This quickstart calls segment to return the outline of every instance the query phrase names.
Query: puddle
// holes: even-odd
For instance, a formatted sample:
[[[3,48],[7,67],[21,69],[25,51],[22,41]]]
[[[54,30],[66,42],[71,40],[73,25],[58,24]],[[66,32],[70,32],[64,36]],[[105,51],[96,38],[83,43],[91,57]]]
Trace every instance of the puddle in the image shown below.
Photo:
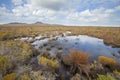
[[[85,52],[89,54],[90,54],[92,60],[95,59],[97,59],[99,55],[100,56],[105,56],[113,58],[118,61],[120,58],[119,56],[118,58],[112,55],[112,54],[119,55],[120,57],[120,54],[117,52],[120,51],[120,48],[112,48],[112,46],[109,46],[105,45],[102,39],[99,39],[97,38],[84,35],[80,35],[78,36],[72,36],[58,37],[57,40],[48,41],[48,39],[38,40],[32,43],[32,45],[33,45],[37,48],[41,50],[39,51],[43,51],[48,50],[53,56],[56,52],[60,52],[64,54],[68,54],[72,48],[73,49],[74,49]],[[45,44],[47,45],[44,45]]]

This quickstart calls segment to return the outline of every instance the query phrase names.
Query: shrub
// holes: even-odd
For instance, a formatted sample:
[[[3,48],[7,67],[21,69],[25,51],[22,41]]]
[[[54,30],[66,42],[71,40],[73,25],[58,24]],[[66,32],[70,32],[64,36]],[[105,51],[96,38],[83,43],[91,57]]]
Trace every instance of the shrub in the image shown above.
[[[75,76],[74,76],[69,80],[82,80],[80,74],[76,73]]]
[[[94,70],[103,70],[104,69],[102,64],[100,63],[95,60],[92,64],[91,62],[90,68]]]
[[[72,50],[69,55],[71,59],[72,63],[74,63],[78,65],[85,65],[89,63],[89,55],[86,53],[75,50]]]
[[[23,73],[23,74],[19,76],[17,80],[31,80],[31,79],[28,74],[29,73]]]
[[[103,56],[99,56],[98,59],[99,62],[106,66],[106,65],[110,67],[113,67],[117,65],[117,63],[114,59]]]
[[[52,74],[52,73],[44,71],[44,73],[41,71],[33,71],[31,74],[32,80],[56,80],[55,77],[56,76]]]
[[[113,73],[120,76],[120,72],[116,70],[114,70]]]
[[[59,64],[57,60],[48,59],[48,58],[42,56],[38,58],[38,63],[44,66],[48,66],[54,68],[58,68],[59,66]]]
[[[8,74],[3,77],[3,80],[15,80],[16,74],[14,73],[10,73],[12,74]]]
[[[12,65],[10,57],[6,55],[7,56],[0,56],[0,72],[4,74],[6,73],[8,69],[12,67]]]
[[[120,79],[120,71],[114,70],[113,73],[115,77],[115,78]]]
[[[41,74],[39,71],[35,71],[31,73],[31,76],[33,80],[44,80],[46,78],[42,75]]]
[[[112,75],[108,74],[106,75],[98,75],[98,76],[97,80],[115,80],[115,79]]]
[[[29,43],[25,43],[21,41],[15,41],[9,40],[11,41],[4,41],[0,43],[0,53],[6,55],[12,55],[16,57],[21,57],[24,61],[24,59],[29,58],[32,53],[32,48],[30,44]]]
[[[71,74],[75,74],[77,72],[83,73],[82,72],[86,74],[88,76],[89,69],[88,65],[89,61],[89,55],[86,53],[75,50],[73,50],[69,53],[71,54],[67,54],[69,55],[63,57],[63,60],[64,64],[70,65],[71,69],[69,70],[73,73]]]
[[[9,32],[5,31],[7,32],[0,32],[0,40],[7,40],[15,38],[15,34],[13,32]]]

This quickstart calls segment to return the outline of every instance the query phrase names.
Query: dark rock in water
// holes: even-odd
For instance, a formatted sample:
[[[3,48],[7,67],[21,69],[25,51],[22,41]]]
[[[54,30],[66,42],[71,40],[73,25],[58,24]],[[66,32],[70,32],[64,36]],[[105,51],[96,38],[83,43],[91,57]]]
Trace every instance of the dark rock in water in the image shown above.
[[[114,53],[110,53],[115,57],[116,57],[116,54]]]
[[[50,47],[52,48],[55,47],[54,43],[53,45],[52,43]]]
[[[75,42],[75,44],[78,44],[78,42]]]
[[[52,49],[49,47],[47,47],[46,50],[49,51]]]
[[[120,50],[118,52],[120,55]]]
[[[58,50],[62,50],[63,48],[63,47],[59,45],[58,48]]]
[[[43,46],[47,46],[49,44],[45,43],[44,42]]]

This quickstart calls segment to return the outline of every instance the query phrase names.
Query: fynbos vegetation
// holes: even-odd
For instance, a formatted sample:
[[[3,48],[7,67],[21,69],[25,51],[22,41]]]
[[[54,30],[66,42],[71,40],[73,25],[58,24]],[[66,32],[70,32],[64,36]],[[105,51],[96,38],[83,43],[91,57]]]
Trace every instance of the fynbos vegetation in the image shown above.
[[[57,27],[54,25],[45,25],[41,26],[32,24],[34,25],[24,25],[20,26],[20,25],[15,26],[11,26],[7,25],[0,26],[0,80],[120,80],[120,64],[117,60],[104,55],[99,56],[94,59],[91,59],[91,55],[94,56],[85,50],[78,50],[72,49],[76,47],[75,45],[79,46],[79,42],[82,38],[76,38],[76,42],[74,44],[72,48],[70,46],[70,50],[66,47],[68,46],[61,45],[63,42],[71,45],[70,40],[69,40],[64,36],[78,35],[82,34],[92,36],[103,39],[106,44],[114,47],[118,47],[119,50],[120,42],[120,37],[117,36],[120,35],[120,28],[92,27],[74,27],[74,29],[71,25],[69,28],[65,26],[61,26]],[[35,41],[40,41],[44,40],[40,43],[38,42],[39,45],[34,44]],[[63,41],[59,42],[60,38],[64,38]],[[119,59],[119,54],[114,53]],[[57,45],[57,42],[61,44]],[[45,39],[46,42],[44,42]],[[52,43],[55,42],[55,44]]]

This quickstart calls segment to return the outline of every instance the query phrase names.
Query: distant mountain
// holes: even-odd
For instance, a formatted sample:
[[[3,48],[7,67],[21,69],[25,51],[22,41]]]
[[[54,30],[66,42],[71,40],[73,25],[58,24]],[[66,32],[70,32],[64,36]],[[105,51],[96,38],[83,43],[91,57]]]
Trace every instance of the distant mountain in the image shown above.
[[[28,23],[30,24],[26,23],[18,22],[13,22],[5,24],[2,25],[16,26],[17,24],[17,26],[20,25],[20,26],[23,25],[44,25],[57,26],[62,26],[64,25],[57,24],[53,24],[45,23],[38,21],[34,23]]]
[[[28,23],[24,23],[16,22],[12,22],[7,24],[26,24]]]
[[[38,21],[33,24],[45,24],[43,23]]]

